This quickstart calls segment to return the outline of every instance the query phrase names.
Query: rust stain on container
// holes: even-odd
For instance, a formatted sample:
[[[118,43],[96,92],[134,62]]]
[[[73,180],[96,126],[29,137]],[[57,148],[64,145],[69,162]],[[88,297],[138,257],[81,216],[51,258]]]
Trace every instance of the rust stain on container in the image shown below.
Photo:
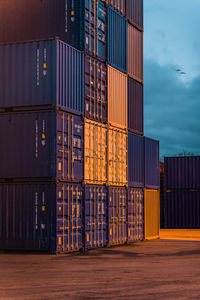
[[[160,191],[158,190],[151,190],[146,189],[145,188],[144,193],[145,221],[145,239],[156,239],[159,237],[160,223]]]
[[[123,129],[127,129],[127,75],[121,72],[110,66],[108,66],[108,123],[112,125]]]
[[[103,124],[85,119],[85,149],[84,153],[85,157],[84,168],[84,178],[86,183],[101,184],[106,183],[107,179],[106,171],[107,163],[107,141],[106,143],[107,135],[107,127]]]
[[[128,63],[127,64],[127,72],[129,76],[136,80],[140,82],[143,82],[143,33],[138,30],[133,26],[129,24],[128,25],[128,48],[127,59]]]

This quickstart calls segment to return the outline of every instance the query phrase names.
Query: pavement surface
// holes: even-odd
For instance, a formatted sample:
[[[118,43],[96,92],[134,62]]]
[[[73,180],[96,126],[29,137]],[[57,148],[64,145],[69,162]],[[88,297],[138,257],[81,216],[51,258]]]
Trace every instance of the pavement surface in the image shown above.
[[[190,241],[175,241],[153,240],[130,245],[122,246],[111,248],[92,250],[84,254],[79,253],[77,254],[53,256],[49,255],[0,254],[0,299],[73,299],[77,300],[92,299],[175,299],[200,299],[200,242]]]
[[[160,232],[160,239],[171,240],[175,240],[196,241],[200,241],[200,230],[198,229],[190,230],[192,229],[161,229]]]

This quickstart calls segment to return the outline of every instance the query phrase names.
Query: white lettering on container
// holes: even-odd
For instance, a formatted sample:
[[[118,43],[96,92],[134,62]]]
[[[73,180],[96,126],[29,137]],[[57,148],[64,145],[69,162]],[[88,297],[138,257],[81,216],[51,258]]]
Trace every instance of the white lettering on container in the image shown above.
[[[36,70],[37,75],[36,73],[37,77],[36,75],[37,79],[37,86],[41,85],[40,84],[40,51],[41,50],[37,49],[37,54],[36,65],[37,63]]]
[[[35,228],[37,231],[38,227],[38,194],[36,191],[35,196]]]
[[[38,158],[38,120],[36,120],[35,123],[35,132],[36,136],[35,141],[35,157]]]

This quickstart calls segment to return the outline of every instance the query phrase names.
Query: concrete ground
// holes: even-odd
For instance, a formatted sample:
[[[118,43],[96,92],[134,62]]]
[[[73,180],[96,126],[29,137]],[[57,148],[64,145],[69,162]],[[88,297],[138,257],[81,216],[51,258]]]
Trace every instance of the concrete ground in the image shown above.
[[[40,255],[4,254],[0,254],[0,299],[74,299],[78,300],[91,299],[173,299],[200,299],[200,242],[190,241],[184,241],[152,240],[128,246],[123,246],[112,248],[94,250],[90,251],[85,254],[75,254],[62,256]]]
[[[196,241],[200,241],[200,230],[198,229],[191,230],[189,229],[163,229],[161,230],[160,231],[160,239],[171,240],[175,240]]]

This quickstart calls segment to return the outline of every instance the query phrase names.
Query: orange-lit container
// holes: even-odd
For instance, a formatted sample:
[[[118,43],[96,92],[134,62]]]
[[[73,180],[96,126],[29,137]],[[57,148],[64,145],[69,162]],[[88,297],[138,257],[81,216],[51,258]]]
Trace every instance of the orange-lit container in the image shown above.
[[[108,123],[114,126],[118,127],[122,129],[127,129],[127,75],[110,66],[108,66]]]
[[[127,64],[127,72],[129,76],[136,80],[140,82],[143,82],[143,32],[140,31],[133,26],[129,24],[128,25],[128,45]]]
[[[156,239],[159,237],[160,223],[160,191],[158,190],[151,190],[145,189],[144,192],[144,198],[145,218],[145,239]]]
[[[127,185],[127,133],[124,131],[113,127],[109,127],[108,130],[108,140],[107,138],[108,143],[107,148],[108,146],[108,165],[107,169],[108,181],[108,185],[112,185],[121,186]]]
[[[107,179],[106,171],[107,165],[107,127],[103,124],[85,119],[84,126],[85,137],[84,148],[84,179],[85,183],[91,184],[102,184],[106,183]]]

